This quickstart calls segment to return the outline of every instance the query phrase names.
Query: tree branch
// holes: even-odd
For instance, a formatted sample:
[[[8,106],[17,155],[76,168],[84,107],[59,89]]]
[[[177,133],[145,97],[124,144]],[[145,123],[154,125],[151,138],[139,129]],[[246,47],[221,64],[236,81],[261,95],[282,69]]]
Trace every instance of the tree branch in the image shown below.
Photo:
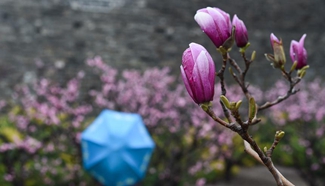
[[[259,156],[252,148],[248,142],[244,140],[244,142],[245,152],[246,152],[259,162],[264,165],[266,166],[263,162]],[[282,181],[284,186],[294,186],[294,184],[293,184],[288,180],[274,167],[273,162],[272,165],[279,176],[281,180]]]

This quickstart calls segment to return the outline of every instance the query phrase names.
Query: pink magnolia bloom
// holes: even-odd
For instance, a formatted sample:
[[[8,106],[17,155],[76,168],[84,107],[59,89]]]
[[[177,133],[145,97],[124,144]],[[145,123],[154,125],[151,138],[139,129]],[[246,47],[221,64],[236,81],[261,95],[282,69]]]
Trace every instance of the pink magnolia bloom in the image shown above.
[[[297,64],[296,69],[300,69],[307,65],[307,52],[305,48],[304,47],[304,41],[306,37],[306,34],[304,34],[298,42],[294,40],[291,41],[290,50],[290,55],[293,62],[297,61]]]
[[[203,32],[205,32],[215,45],[218,49],[231,35],[231,29],[232,27],[229,14],[218,8],[214,8],[208,7],[207,8],[199,9],[195,15],[194,18],[201,28]]]
[[[234,15],[232,22],[233,26],[235,26],[235,39],[237,46],[241,48],[246,46],[248,42],[248,36],[246,27],[243,21],[238,18],[237,15]]]
[[[188,49],[185,50],[182,57],[182,65],[180,66],[181,70],[182,77],[187,91],[194,101],[198,104],[211,101],[213,100],[214,93],[215,73],[215,66],[212,58],[208,52],[204,47],[200,45],[195,43],[191,43]]]

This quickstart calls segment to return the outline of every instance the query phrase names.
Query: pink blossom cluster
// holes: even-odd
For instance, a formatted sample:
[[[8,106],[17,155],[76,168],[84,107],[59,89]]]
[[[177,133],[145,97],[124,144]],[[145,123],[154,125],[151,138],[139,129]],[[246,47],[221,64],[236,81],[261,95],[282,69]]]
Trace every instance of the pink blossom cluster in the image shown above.
[[[19,138],[9,141],[0,144],[0,152],[10,155],[6,152],[17,153],[15,156],[11,155],[13,159],[4,163],[7,168],[7,173],[4,179],[15,182],[16,180],[30,177],[35,171],[42,175],[39,179],[44,183],[53,185],[58,182],[54,178],[60,176],[65,180],[65,183],[75,180],[80,180],[80,176],[84,175],[80,166],[81,157],[78,135],[83,130],[86,117],[92,110],[92,106],[84,103],[80,100],[80,83],[85,73],[79,72],[77,76],[69,81],[63,86],[44,78],[40,79],[31,86],[24,85],[16,87],[16,91],[14,95],[13,94],[15,105],[9,113],[10,122],[13,122],[19,134]],[[24,174],[13,171],[11,167],[11,161],[17,161],[23,166]],[[26,156],[28,161],[36,162],[31,166],[25,166]],[[71,161],[73,156],[75,160],[68,166],[64,165]],[[67,157],[62,161],[62,154],[66,154]],[[25,150],[22,154],[20,150]],[[42,162],[38,163],[41,158]],[[60,163],[54,163],[59,161]]]
[[[166,126],[167,124],[173,132],[176,128],[179,129],[180,125],[178,107],[185,107],[189,104],[187,98],[181,95],[183,92],[181,88],[177,85],[176,89],[173,93],[170,89],[171,84],[176,80],[173,76],[169,75],[169,69],[167,68],[160,70],[156,68],[147,70],[142,74],[138,71],[134,70],[125,70],[120,74],[121,78],[118,79],[116,69],[110,67],[103,62],[100,57],[96,57],[96,58],[88,60],[88,65],[94,67],[98,70],[101,70],[100,75],[101,83],[101,90],[91,90],[89,94],[95,98],[95,103],[98,107],[120,110],[127,112],[136,112],[142,115],[147,126],[152,127],[156,126],[159,122],[164,121]]]
[[[66,87],[63,88],[56,84],[51,84],[50,80],[44,79],[44,78],[34,84],[32,88],[30,88],[27,86],[23,86],[17,87],[17,92],[15,96],[16,100],[22,104],[22,108],[26,113],[21,115],[17,114],[12,114],[11,119],[17,123],[19,128],[24,129],[33,125],[29,125],[31,121],[36,119],[43,123],[47,125],[60,125],[60,116],[68,115],[72,120],[72,126],[77,128],[81,125],[79,124],[84,120],[84,116],[92,111],[92,107],[87,104],[75,106],[75,102],[78,102],[79,89],[81,77],[77,77],[72,79],[67,83]]]
[[[2,143],[0,147],[0,152],[5,152],[9,150],[17,149],[21,149],[30,154],[34,154],[36,151],[42,147],[42,143],[39,141],[29,136],[22,140],[17,139],[10,143]]]

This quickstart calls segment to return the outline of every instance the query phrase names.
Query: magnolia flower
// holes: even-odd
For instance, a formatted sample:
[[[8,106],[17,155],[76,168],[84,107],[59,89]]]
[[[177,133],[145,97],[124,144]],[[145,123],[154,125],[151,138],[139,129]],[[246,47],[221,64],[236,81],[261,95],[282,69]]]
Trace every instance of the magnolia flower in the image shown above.
[[[203,32],[205,32],[215,45],[218,48],[223,45],[226,40],[231,36],[231,29],[232,27],[229,14],[218,8],[214,8],[209,7],[198,10],[194,17],[195,21],[198,23],[201,28]]]
[[[248,36],[246,27],[243,21],[238,18],[237,15],[234,15],[232,22],[232,25],[235,26],[235,39],[237,46],[241,48],[246,46],[248,42]]]
[[[191,43],[188,49],[185,50],[182,57],[182,65],[180,66],[182,78],[186,87],[187,91],[194,101],[198,104],[209,102],[213,100],[214,93],[215,73],[215,66],[212,58],[208,52],[204,47],[200,45],[195,43]]]
[[[280,40],[272,33],[270,36],[270,40],[274,55],[270,54],[266,54],[266,58],[272,62],[272,65],[276,68],[283,68],[284,64],[286,63],[286,59],[283,47],[282,41],[280,38]]]
[[[290,50],[290,55],[293,62],[295,62],[296,60],[297,64],[296,69],[300,69],[306,66],[307,66],[307,52],[305,48],[304,47],[304,41],[306,37],[306,34],[304,34],[298,42],[294,40],[291,41]]]

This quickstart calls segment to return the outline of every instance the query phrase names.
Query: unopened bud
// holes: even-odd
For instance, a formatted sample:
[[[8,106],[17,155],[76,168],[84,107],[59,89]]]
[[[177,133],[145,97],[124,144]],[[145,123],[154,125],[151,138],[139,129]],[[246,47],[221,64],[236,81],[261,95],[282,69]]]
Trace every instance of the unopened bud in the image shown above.
[[[235,14],[233,18],[232,25],[234,25],[235,29],[235,39],[236,43],[239,48],[246,48],[246,47],[248,43],[248,36],[246,27],[243,21],[239,19],[237,15]]]
[[[229,109],[233,111],[234,110],[236,109],[236,102],[230,102],[230,108]]]
[[[304,34],[299,41],[300,42],[293,40],[291,41],[290,50],[290,56],[293,62],[297,62],[296,68],[297,70],[301,69],[307,65],[307,52],[304,46],[304,41],[306,37],[306,34]]]
[[[220,99],[226,108],[231,109],[231,106],[229,101],[226,96],[222,95],[221,94]]]
[[[267,149],[266,145],[263,150],[264,150],[265,154],[266,153],[268,149]]]
[[[286,132],[279,130],[281,131],[276,131],[275,138],[278,142],[279,141],[284,137],[285,133]]]
[[[235,109],[238,110],[242,103],[242,100],[238,100],[240,101],[237,101],[235,105]]]
[[[197,11],[194,17],[195,21],[198,23],[202,30],[202,31],[206,33],[207,35],[215,45],[218,48],[223,45],[226,41],[231,35],[231,25],[230,15],[222,10],[218,8],[206,7],[208,8],[204,8]],[[226,49],[228,50],[227,46]]]
[[[211,56],[208,52],[203,46],[196,43],[191,43],[188,48],[184,51],[182,58],[182,65],[180,66],[181,74],[185,87],[188,93],[192,98],[195,103],[199,104],[207,102],[212,101],[214,96],[215,71],[215,65]],[[200,81],[194,79],[199,79]]]
[[[284,65],[286,61],[284,50],[282,45],[282,41],[280,41],[280,43],[275,42],[273,46],[274,52],[275,65],[280,67],[284,66]]]
[[[252,96],[249,100],[249,121],[251,122],[255,117],[257,113],[257,109],[256,105],[255,100]]]
[[[283,68],[285,63],[286,63],[286,59],[283,47],[282,41],[280,38],[280,40],[272,33],[270,37],[271,45],[272,46],[274,55],[268,54],[266,55],[267,59],[271,61],[274,68],[278,68],[282,69]]]
[[[256,51],[253,51],[251,55],[251,61],[254,61],[256,56]]]

